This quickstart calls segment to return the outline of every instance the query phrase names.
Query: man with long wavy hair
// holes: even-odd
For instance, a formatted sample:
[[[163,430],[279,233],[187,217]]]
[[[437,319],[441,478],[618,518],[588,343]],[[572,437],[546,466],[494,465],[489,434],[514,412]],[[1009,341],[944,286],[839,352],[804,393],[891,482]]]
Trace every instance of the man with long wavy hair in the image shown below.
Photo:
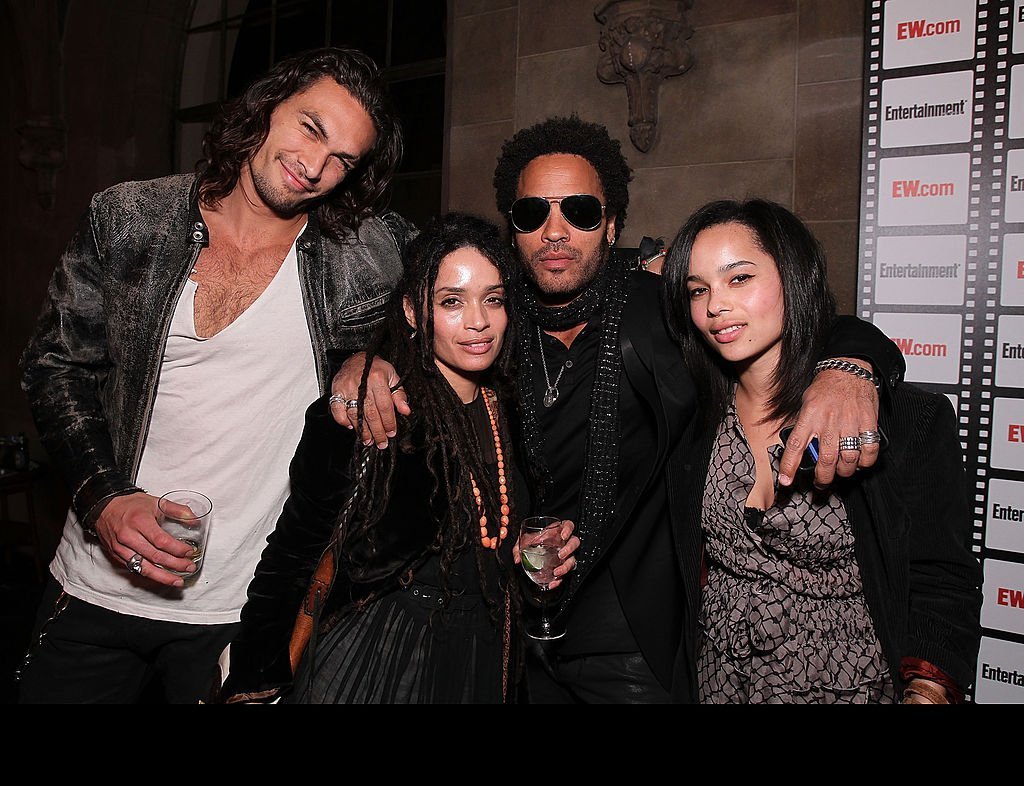
[[[304,404],[329,386],[327,351],[362,348],[401,269],[401,252],[411,227],[394,213],[374,214],[402,153],[402,139],[376,65],[359,51],[333,48],[305,52],[279,64],[221,110],[206,137],[197,173],[117,185],[94,196],[84,222],[57,266],[35,335],[23,358],[24,385],[45,447],[75,493],[21,678],[22,702],[129,702],[137,700],[150,678],[159,674],[170,702],[194,702],[204,693],[212,665],[235,630],[252,571],[288,492],[287,465],[301,432]],[[200,490],[214,502],[211,533],[198,574],[192,548],[160,529],[157,497],[181,488]]]

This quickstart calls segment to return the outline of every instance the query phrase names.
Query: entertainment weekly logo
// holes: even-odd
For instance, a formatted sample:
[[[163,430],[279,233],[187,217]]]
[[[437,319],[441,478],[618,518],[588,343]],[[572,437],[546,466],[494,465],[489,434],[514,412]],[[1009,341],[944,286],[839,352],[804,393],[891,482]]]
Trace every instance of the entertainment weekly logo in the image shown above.
[[[962,305],[964,301],[967,239],[965,235],[944,236],[884,236],[878,238],[876,249],[875,284],[874,297],[877,304],[938,305]]]
[[[1007,172],[1005,186],[1005,221],[1010,222],[1024,222],[1024,149],[1009,150],[1007,157]]]
[[[1020,634],[1024,634],[1024,564],[988,558],[984,562],[983,603],[981,617],[981,625],[986,628]]]
[[[878,223],[883,226],[909,226],[963,224],[967,220],[969,195],[970,153],[885,158],[880,161],[879,178]]]
[[[1004,306],[1019,306],[1024,305],[1024,234],[1006,234],[1003,238],[1003,249],[1002,272],[1000,283],[1000,304]]]
[[[1024,703],[1024,645],[1013,642],[987,637],[982,637],[977,668],[974,692],[973,696],[976,703],[983,704]]]
[[[985,527],[985,544],[987,548],[1020,553],[1024,556],[1024,483],[1015,481],[1000,479],[991,479],[988,484],[988,491]]]
[[[990,436],[990,465],[995,468],[1024,471],[1024,398],[996,397],[993,402],[993,412]]]
[[[1019,388],[1024,392],[1024,316],[1010,315],[1001,315],[998,320],[996,344],[996,370],[995,381],[997,386]]]
[[[906,380],[914,382],[956,384],[960,382],[960,345],[962,317],[957,314],[877,313],[873,316],[874,324],[895,342],[903,354],[907,365]]]
[[[884,70],[918,65],[959,61],[974,58],[975,48],[975,20],[977,11],[976,0],[890,0],[884,5],[883,65]]]
[[[881,147],[886,148],[965,142],[971,140],[973,111],[973,71],[957,72],[884,80],[882,84]]]

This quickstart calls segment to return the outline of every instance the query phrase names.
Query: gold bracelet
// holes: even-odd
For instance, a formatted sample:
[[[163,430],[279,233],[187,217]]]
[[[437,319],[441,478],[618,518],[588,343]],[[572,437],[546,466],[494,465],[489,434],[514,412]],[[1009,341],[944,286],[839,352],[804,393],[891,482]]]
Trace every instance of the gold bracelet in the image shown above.
[[[914,703],[907,700],[910,696],[917,695],[927,700],[932,704],[950,704],[948,695],[944,689],[918,679],[914,679],[905,688],[903,694],[903,703]]]

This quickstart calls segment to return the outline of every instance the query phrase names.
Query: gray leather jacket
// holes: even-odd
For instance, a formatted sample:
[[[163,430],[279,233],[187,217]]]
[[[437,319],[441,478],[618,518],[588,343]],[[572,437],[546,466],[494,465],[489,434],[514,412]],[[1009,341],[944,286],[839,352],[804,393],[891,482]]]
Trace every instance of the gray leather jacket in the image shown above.
[[[185,282],[202,248],[209,244],[208,232],[198,207],[194,177],[181,174],[149,181],[118,184],[94,196],[87,214],[53,274],[37,329],[22,358],[23,383],[44,447],[73,490],[72,505],[84,526],[90,528],[110,498],[133,488],[152,413],[161,362],[173,312]],[[414,229],[395,213],[364,220],[357,234],[338,241],[320,233],[314,214],[296,244],[300,279],[321,393],[328,388],[327,350],[357,350],[364,347],[402,270],[401,252]]]

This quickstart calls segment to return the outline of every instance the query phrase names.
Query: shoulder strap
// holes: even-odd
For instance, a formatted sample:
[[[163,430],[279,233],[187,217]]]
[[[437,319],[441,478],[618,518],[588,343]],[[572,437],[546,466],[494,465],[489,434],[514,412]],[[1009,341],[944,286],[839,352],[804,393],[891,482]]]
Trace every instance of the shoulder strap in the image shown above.
[[[330,592],[336,574],[335,547],[344,537],[344,533],[350,523],[358,496],[361,482],[366,472],[372,453],[363,447],[363,454],[360,458],[354,481],[354,487],[340,515],[334,535],[324,551],[314,572],[304,599],[297,613],[289,645],[289,657],[293,676],[309,643],[322,608]]]

